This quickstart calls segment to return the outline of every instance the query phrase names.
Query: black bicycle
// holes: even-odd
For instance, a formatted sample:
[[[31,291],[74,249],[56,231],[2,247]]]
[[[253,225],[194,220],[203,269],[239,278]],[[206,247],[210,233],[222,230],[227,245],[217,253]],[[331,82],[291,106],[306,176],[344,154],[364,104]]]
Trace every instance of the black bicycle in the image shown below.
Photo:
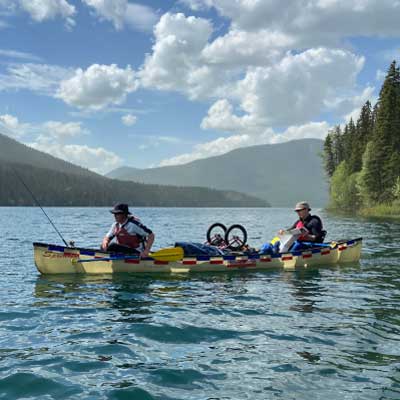
[[[238,251],[243,249],[246,244],[247,240],[247,232],[245,228],[240,224],[236,224],[232,225],[228,228],[222,223],[213,223],[208,229],[206,235],[207,240],[207,244],[223,249],[229,249],[234,251]]]

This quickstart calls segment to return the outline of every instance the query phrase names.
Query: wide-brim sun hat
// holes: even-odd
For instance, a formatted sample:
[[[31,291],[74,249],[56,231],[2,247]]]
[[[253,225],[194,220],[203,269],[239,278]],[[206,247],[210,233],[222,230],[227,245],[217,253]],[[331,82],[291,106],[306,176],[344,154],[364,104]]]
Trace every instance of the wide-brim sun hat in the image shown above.
[[[303,202],[298,202],[295,206],[294,212],[295,211],[299,211],[305,209],[311,210],[309,203],[305,201],[301,201]]]

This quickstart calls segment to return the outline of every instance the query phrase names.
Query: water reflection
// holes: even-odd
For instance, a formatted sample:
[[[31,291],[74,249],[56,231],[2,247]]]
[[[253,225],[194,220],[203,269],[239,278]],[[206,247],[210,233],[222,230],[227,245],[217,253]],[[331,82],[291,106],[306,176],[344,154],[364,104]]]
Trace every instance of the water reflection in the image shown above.
[[[320,271],[316,269],[311,270],[295,271],[287,281],[292,285],[293,290],[291,292],[292,296],[297,300],[297,304],[290,306],[290,310],[299,312],[312,313],[316,309],[316,305],[318,302],[318,297],[323,295],[324,291],[320,284],[321,276]]]
[[[41,307],[60,306],[89,307],[93,309],[99,309],[110,308],[118,310],[120,315],[115,321],[134,322],[144,322],[151,313],[151,306],[155,303],[151,299],[151,279],[144,277],[138,277],[124,274],[126,275],[65,275],[41,276],[37,278],[35,286],[34,293],[36,299],[35,306]]]

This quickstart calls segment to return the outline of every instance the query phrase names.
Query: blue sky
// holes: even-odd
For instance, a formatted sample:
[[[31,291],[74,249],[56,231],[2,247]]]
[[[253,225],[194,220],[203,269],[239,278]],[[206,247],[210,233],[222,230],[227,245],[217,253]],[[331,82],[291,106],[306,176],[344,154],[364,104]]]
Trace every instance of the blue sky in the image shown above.
[[[0,0],[0,131],[35,148],[101,173],[126,165],[141,168],[177,164],[224,153],[239,147],[310,137],[323,138],[332,126],[357,116],[359,108],[368,100],[375,102],[389,63],[400,55],[400,2],[391,0],[197,0],[154,0],[144,1],[110,0]]]

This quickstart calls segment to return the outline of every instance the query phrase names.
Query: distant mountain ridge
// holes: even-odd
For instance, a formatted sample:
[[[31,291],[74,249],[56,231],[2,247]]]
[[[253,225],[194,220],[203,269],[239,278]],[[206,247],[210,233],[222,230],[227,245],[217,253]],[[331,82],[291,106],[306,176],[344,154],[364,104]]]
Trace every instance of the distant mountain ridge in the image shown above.
[[[253,146],[234,150],[222,155],[194,161],[183,165],[170,166],[147,169],[141,169],[122,167],[107,174],[108,177],[145,183],[176,185],[182,186],[193,185],[228,190],[235,190],[256,196],[269,202],[272,206],[283,207],[290,207],[299,200],[307,200],[315,207],[322,207],[328,203],[328,187],[323,171],[321,155],[323,148],[323,141],[318,139],[302,139],[283,143]]]
[[[20,181],[18,176],[25,182],[38,200],[42,206],[109,206],[117,202],[125,202],[133,206],[206,207],[263,207],[268,206],[266,202],[251,196],[233,191],[224,191],[195,187],[178,187],[146,184],[122,181],[105,177],[26,146],[0,133],[0,206],[27,206],[36,205],[35,201]]]
[[[35,167],[51,169],[55,171],[87,176],[99,176],[99,175],[87,169],[83,168],[40,151],[36,150],[5,135],[0,133],[0,162],[21,163],[35,166]]]

